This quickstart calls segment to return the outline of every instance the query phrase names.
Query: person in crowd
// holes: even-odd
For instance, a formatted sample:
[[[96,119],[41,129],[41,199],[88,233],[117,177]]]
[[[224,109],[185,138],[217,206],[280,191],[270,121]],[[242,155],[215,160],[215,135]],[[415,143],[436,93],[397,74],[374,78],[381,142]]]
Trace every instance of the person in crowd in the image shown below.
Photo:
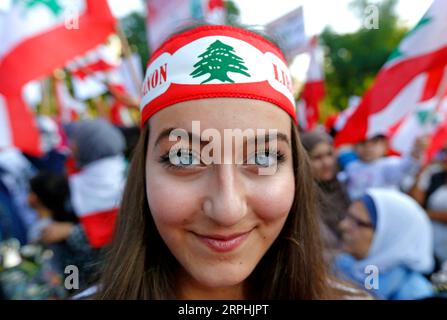
[[[343,248],[345,252],[339,255],[335,262],[335,269],[342,276],[362,286],[379,299],[403,300],[428,298],[434,295],[433,287],[424,275],[432,272],[434,266],[433,251],[433,237],[431,225],[426,214],[416,201],[407,195],[396,190],[374,188],[369,190],[359,199],[354,201],[349,208],[347,215],[340,224],[343,235]]]
[[[331,137],[323,131],[311,131],[303,134],[301,138],[303,145],[309,156],[313,174],[322,192],[320,197],[321,209],[321,215],[324,222],[328,229],[326,235],[326,246],[335,249],[340,248],[341,234],[338,225],[345,215],[350,204],[349,197],[345,188],[340,182],[337,177],[337,160]]]
[[[22,245],[28,243],[27,234],[30,228],[37,220],[37,213],[28,205],[29,180],[35,173],[35,169],[25,156],[16,148],[8,147],[4,148],[0,148],[0,183],[2,191],[3,204],[7,210],[9,218],[3,221],[1,225],[10,224],[10,235],[18,239]],[[6,218],[6,216],[1,219]]]
[[[63,146],[63,134],[55,120],[48,116],[40,115],[36,117],[39,130],[43,155],[39,157],[31,156],[27,155],[27,157],[37,170],[42,171],[50,171],[61,174],[65,172],[65,163],[69,150]]]
[[[156,51],[149,62],[142,97],[142,133],[134,153],[113,240],[96,295],[97,299],[318,299],[339,297],[343,294],[335,290],[322,256],[314,184],[309,162],[301,143],[297,127],[294,101],[291,91],[291,80],[283,54],[274,44],[263,36],[237,27],[204,25],[187,30],[171,37]],[[233,139],[230,149],[239,154],[241,159],[224,151],[224,129],[254,132],[256,139]],[[215,135],[208,139],[204,138],[206,133]],[[181,131],[183,140],[174,135]],[[207,150],[212,162],[203,154]]]
[[[38,213],[39,219],[30,230],[29,241],[42,244],[54,251],[53,265],[62,275],[66,267],[72,265],[76,266],[79,271],[80,288],[87,287],[90,275],[98,259],[97,255],[90,245],[83,230],[79,224],[79,220],[73,211],[70,200],[70,192],[67,178],[63,175],[48,171],[39,173],[30,180],[30,191],[28,199],[30,204]]]
[[[385,156],[387,152],[387,138],[383,135],[377,135],[355,145],[355,150],[359,158],[344,165],[345,181],[349,195],[352,201],[359,198],[365,193],[366,189],[376,187],[386,187],[398,189],[401,182],[408,173],[416,174],[419,168],[422,155],[425,149],[426,143],[424,139],[417,139],[411,154],[400,157],[394,156]],[[343,157],[342,153],[339,157]]]
[[[74,212],[79,219],[79,223],[53,222],[44,228],[42,239],[45,243],[58,243],[62,241],[68,241],[75,246],[72,251],[81,251],[88,255],[87,260],[91,262],[81,270],[85,276],[84,283],[89,284],[96,281],[101,262],[104,247],[108,244],[112,235],[114,223],[118,206],[121,199],[125,176],[126,165],[123,153],[125,146],[125,139],[119,130],[107,121],[102,119],[78,121],[69,126],[67,131],[73,156],[77,170],[77,172],[68,177],[68,181],[70,196],[70,202]]]
[[[447,262],[447,148],[442,149],[437,156],[440,166],[440,170],[432,175],[431,176],[428,184],[423,193],[423,205],[426,210],[432,222],[434,233],[434,240],[435,254],[439,264],[440,265]]]

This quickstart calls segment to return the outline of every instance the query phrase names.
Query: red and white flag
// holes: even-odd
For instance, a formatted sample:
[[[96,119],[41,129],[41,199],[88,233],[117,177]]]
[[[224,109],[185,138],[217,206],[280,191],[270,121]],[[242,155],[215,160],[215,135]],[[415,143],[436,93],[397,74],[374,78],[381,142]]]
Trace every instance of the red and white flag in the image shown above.
[[[58,113],[60,123],[63,124],[69,123],[78,120],[85,114],[87,109],[86,105],[82,102],[72,97],[66,85],[64,80],[59,80],[59,79],[55,81],[55,91]]]
[[[345,126],[340,130],[335,138],[336,145],[354,143],[379,134],[385,134],[407,115],[413,112],[424,98],[427,87],[436,84],[435,80],[432,85],[428,71],[443,67],[447,62],[447,2],[443,0],[435,0],[426,13],[415,27],[405,37],[379,73],[372,87],[366,92],[361,102],[348,120]]]
[[[71,198],[74,210],[83,226],[88,239],[92,247],[97,248],[105,246],[111,241],[113,235],[115,222],[121,199],[125,182],[125,171],[126,167],[124,158],[121,156],[115,156],[102,159],[85,166],[81,171],[69,177],[69,181],[71,194]]]
[[[2,44],[0,48],[0,93],[7,94],[16,94],[29,81],[51,74],[54,69],[64,66],[70,59],[90,49],[105,40],[107,36],[114,31],[115,20],[110,11],[106,0],[85,0],[69,1],[54,0],[50,1],[14,1],[10,10],[1,16],[3,28],[0,32],[0,39]]]
[[[306,131],[312,130],[318,122],[320,113],[319,112],[319,104],[325,95],[324,78],[321,52],[319,50],[316,37],[313,37],[310,42],[309,48],[310,60],[306,81],[304,85],[301,97],[301,101],[298,105],[298,113],[300,116],[300,126]]]
[[[134,121],[132,117],[130,109],[123,103],[114,97],[111,99],[110,118],[110,122],[116,126],[125,127],[130,127],[135,125]],[[125,85],[112,85],[114,91],[120,94],[124,95],[128,95],[128,92],[124,86]]]
[[[417,106],[414,111],[406,116],[394,126],[390,127],[388,134],[391,149],[401,154],[406,154],[410,153],[413,147],[415,140],[419,137],[432,135],[442,120],[443,116],[446,116],[444,104],[445,96],[444,88],[447,83],[447,67],[442,67],[430,71],[426,75],[425,87],[421,99],[411,102]]]
[[[117,55],[115,55],[107,45],[101,45],[100,46],[88,52],[82,56],[76,58],[67,65],[67,69],[71,72],[74,92],[75,97],[80,100],[85,100],[96,97],[103,94],[108,91],[106,84],[108,82],[120,82],[119,75],[117,69],[121,62]]]
[[[223,0],[204,0],[204,15],[205,19],[208,23],[217,24],[225,24],[226,20],[226,11],[225,7],[224,2]]]
[[[38,127],[31,110],[26,104],[22,96],[22,95],[0,95],[0,150],[9,147],[15,147],[30,155],[38,156],[42,154],[41,142]]]

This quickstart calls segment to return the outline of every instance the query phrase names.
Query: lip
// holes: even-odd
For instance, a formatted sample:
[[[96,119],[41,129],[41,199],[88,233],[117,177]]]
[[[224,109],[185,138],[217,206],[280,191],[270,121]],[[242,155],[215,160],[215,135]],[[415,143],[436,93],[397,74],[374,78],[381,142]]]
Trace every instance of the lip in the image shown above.
[[[238,233],[230,235],[203,235],[193,232],[194,235],[197,236],[199,240],[210,248],[214,251],[221,253],[230,252],[234,250],[240,246],[248,237],[253,229],[246,232]]]

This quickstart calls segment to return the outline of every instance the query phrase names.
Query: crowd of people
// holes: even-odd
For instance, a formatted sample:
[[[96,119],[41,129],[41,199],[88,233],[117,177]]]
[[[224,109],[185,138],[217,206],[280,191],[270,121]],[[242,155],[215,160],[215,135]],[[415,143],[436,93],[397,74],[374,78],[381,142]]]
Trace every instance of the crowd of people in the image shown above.
[[[423,299],[442,295],[442,273],[447,271],[447,146],[428,164],[422,164],[426,141],[422,138],[417,140],[410,155],[389,156],[386,135],[378,135],[353,145],[335,148],[332,138],[322,127],[309,132],[300,132],[289,116],[294,117],[294,106],[282,97],[271,101],[269,95],[278,94],[270,88],[255,94],[239,84],[237,99],[224,89],[211,98],[194,101],[191,87],[175,92],[167,91],[164,100],[146,99],[164,104],[144,106],[142,131],[138,128],[119,128],[101,118],[80,120],[61,128],[52,118],[41,116],[38,121],[45,153],[38,159],[13,148],[0,149],[0,295],[6,299],[61,299],[99,285],[99,299],[138,298],[207,297],[198,288],[244,283],[252,289],[247,293],[233,292],[231,297],[290,298],[323,298],[340,297],[388,299]],[[248,171],[239,176],[223,168],[192,178],[186,168],[190,159],[173,169],[168,166],[169,154],[154,156],[170,146],[163,131],[174,126],[187,127],[187,122],[198,117],[208,126],[277,127],[289,132],[283,139],[283,154],[275,154],[280,165],[278,176],[258,180]],[[198,40],[198,34],[239,38],[232,44],[267,48],[281,57],[278,49],[258,35],[228,27],[200,27],[193,33],[186,31],[166,44],[179,47]],[[246,238],[206,234],[208,228],[222,232],[239,221],[250,221],[248,234],[253,235],[243,262],[222,259],[216,262],[214,256],[188,237],[198,238],[216,252],[227,252]],[[79,271],[79,284],[67,284],[66,266],[76,266]],[[171,277],[180,264],[185,272],[177,274],[180,296],[176,296]],[[327,286],[340,289],[344,294],[329,295]],[[185,238],[181,238],[185,228],[191,228]],[[183,63],[193,55],[177,58]]]
[[[363,287],[370,273],[365,267],[376,266],[379,273],[380,287],[369,292],[377,297],[384,299],[415,299],[434,296],[438,294],[431,280],[433,274],[445,272],[447,265],[445,253],[447,246],[445,234],[447,201],[443,192],[447,185],[445,174],[447,167],[447,147],[440,151],[431,163],[423,165],[424,138],[417,139],[410,155],[388,156],[387,136],[378,135],[352,146],[346,146],[336,149],[333,145],[331,136],[322,129],[302,134],[303,143],[309,155],[315,177],[322,192],[322,219],[325,226],[324,235],[330,251],[334,268],[339,275],[354,282]]]

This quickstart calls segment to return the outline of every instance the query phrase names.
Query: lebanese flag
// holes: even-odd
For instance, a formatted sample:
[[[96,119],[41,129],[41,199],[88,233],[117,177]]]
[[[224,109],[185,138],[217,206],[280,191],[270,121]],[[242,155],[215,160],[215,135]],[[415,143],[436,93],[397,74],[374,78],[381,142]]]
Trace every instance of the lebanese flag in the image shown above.
[[[114,31],[115,21],[110,11],[106,0],[85,0],[69,1],[54,0],[50,1],[14,1],[10,10],[0,17],[0,25],[5,26],[0,32],[1,45],[0,50],[0,93],[7,95],[16,95],[27,82],[50,74],[54,69],[64,66],[69,60],[102,42]],[[65,20],[71,14],[72,19]],[[79,18],[76,20],[77,13]]]
[[[58,114],[58,119],[61,124],[66,124],[80,119],[86,112],[87,108],[84,103],[73,98],[68,89],[66,85],[64,80],[59,79],[55,79],[54,86],[55,84],[55,90],[56,102]]]
[[[114,156],[95,161],[86,166],[79,172],[70,176],[69,181],[72,202],[75,212],[79,218],[91,246],[95,248],[100,248],[110,243],[113,235],[115,222],[121,199],[125,182],[125,171],[126,167],[124,158],[121,156]]]
[[[406,116],[415,110],[418,104],[413,102],[423,99],[425,87],[429,81],[427,71],[443,67],[447,62],[447,2],[443,0],[435,0],[426,13],[415,27],[408,33],[380,71],[373,85],[365,94],[361,102],[342,129],[335,138],[335,145],[354,143],[379,134],[386,134],[389,130]]]
[[[226,11],[225,7],[224,2],[223,0],[204,0],[205,2],[204,9],[204,13],[205,19],[208,23],[217,24],[225,24],[226,20]]]
[[[135,125],[134,121],[131,116],[130,109],[120,101],[113,96],[110,111],[110,122],[116,126],[125,127],[130,127]],[[119,94],[125,95],[129,94],[126,89],[124,85],[120,85],[112,84],[113,90]]]
[[[306,82],[305,82],[301,97],[302,101],[299,105],[299,113],[302,113],[302,119],[301,126],[306,131],[312,130],[318,122],[320,114],[319,111],[319,105],[321,101],[325,96],[324,79],[321,57],[318,46],[316,37],[313,37],[310,42],[309,48],[310,58],[309,68],[307,72]]]
[[[0,149],[11,147],[13,146],[18,148],[29,155],[38,156],[42,155],[40,136],[38,127],[31,110],[26,104],[22,96],[22,95],[0,95]]]
[[[104,83],[111,82],[120,82],[118,68],[121,61],[111,50],[107,45],[101,45],[96,48],[88,52],[82,56],[77,57],[66,65],[71,74],[74,92],[75,97],[80,100],[85,100],[96,97],[105,93],[108,91],[107,87]]]
[[[406,105],[410,107],[415,106],[415,110],[406,116],[389,129],[388,135],[391,149],[400,154],[409,154],[413,147],[415,140],[419,137],[427,135],[432,135],[441,121],[440,119],[444,112],[442,108],[446,93],[444,88],[447,84],[447,69],[444,65],[443,67],[434,69],[422,76],[425,77],[425,85],[420,98],[413,101],[408,101]]]

